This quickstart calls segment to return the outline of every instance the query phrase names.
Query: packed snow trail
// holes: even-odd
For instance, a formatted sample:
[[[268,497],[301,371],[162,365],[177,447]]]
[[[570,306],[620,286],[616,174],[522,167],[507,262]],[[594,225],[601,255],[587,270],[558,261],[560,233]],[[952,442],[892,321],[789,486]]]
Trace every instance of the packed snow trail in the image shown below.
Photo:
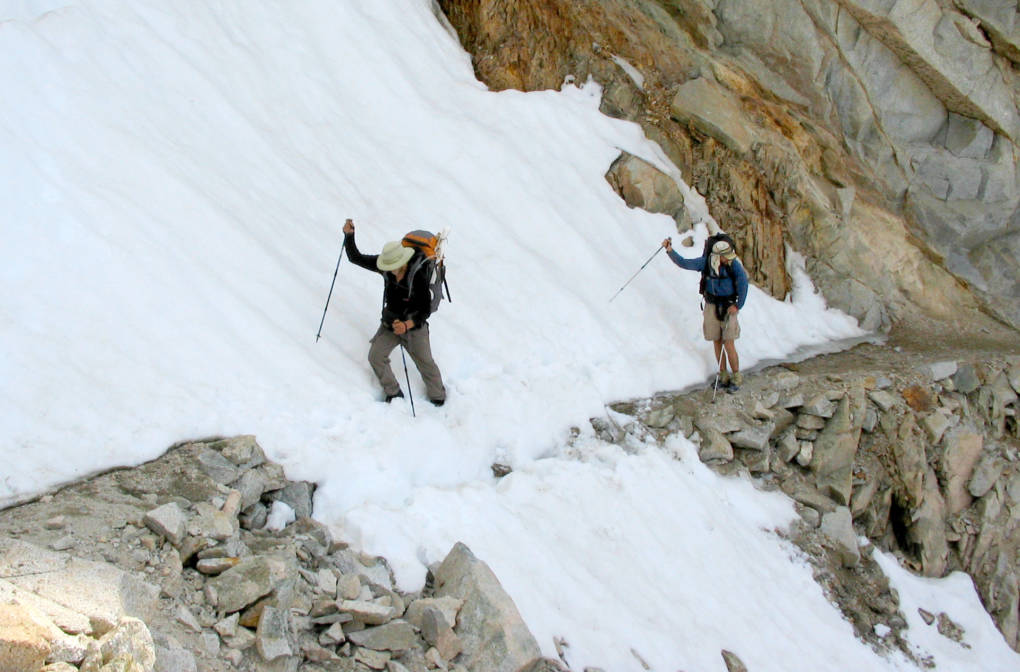
[[[672,519],[661,517],[657,494],[686,492],[704,474],[696,463],[664,460],[652,452],[580,462],[565,455],[571,425],[582,427],[610,401],[707,380],[714,365],[710,347],[701,340],[696,275],[654,262],[611,305],[606,301],[659,241],[676,232],[671,218],[628,209],[603,178],[611,162],[624,150],[680,176],[636,125],[600,115],[598,85],[564,86],[563,92],[490,92],[474,78],[469,58],[424,0],[386,2],[123,0],[1,2],[0,195],[7,207],[0,235],[0,428],[0,501],[12,502],[96,470],[148,460],[183,438],[251,433],[292,478],[317,482],[316,516],[393,561],[405,588],[417,583],[451,539],[463,539],[496,568],[547,652],[556,632],[574,643],[573,660],[617,670],[636,669],[630,646],[661,667],[720,668],[713,648],[724,639],[746,650],[755,670],[818,669],[833,651],[868,669],[903,669],[874,659],[770,534],[751,540],[726,534],[711,499]],[[376,275],[342,265],[318,344],[314,338],[347,216],[356,220],[361,248],[369,252],[410,230],[455,228],[447,249],[450,284],[457,297],[431,321],[433,349],[449,389],[448,403],[442,409],[384,405],[364,357],[378,318],[381,283]],[[801,270],[793,269],[797,291],[784,303],[754,290],[741,316],[743,364],[860,333],[851,319],[825,308]],[[756,571],[788,577],[781,599],[760,581],[757,594],[719,593],[699,559],[675,551],[678,537],[740,568],[749,557],[720,550],[749,542],[772,548]],[[605,532],[643,550],[627,557],[627,584],[606,607],[619,618],[593,625],[589,601],[621,560],[598,540],[597,521],[575,511],[577,501],[597,518],[607,506],[632,513]],[[749,597],[752,615],[787,600],[780,614],[752,633],[719,629]],[[740,530],[760,529],[762,504],[748,495],[747,506],[727,509]],[[698,249],[709,216],[699,195],[688,191]],[[803,631],[822,644],[807,652],[778,631]],[[523,546],[548,559],[558,538],[557,563],[521,564]],[[515,465],[514,476],[494,483],[488,468],[496,460]],[[773,502],[768,525],[786,524],[788,509]],[[702,496],[732,497],[729,486],[714,483]],[[665,608],[684,601],[700,604],[700,615]],[[588,565],[602,567],[585,581],[571,573]],[[663,590],[647,615],[642,598]],[[662,582],[665,574],[690,577],[689,583]],[[571,482],[576,499],[554,496]],[[703,646],[678,646],[676,632]],[[412,371],[412,392],[421,397],[421,382]]]

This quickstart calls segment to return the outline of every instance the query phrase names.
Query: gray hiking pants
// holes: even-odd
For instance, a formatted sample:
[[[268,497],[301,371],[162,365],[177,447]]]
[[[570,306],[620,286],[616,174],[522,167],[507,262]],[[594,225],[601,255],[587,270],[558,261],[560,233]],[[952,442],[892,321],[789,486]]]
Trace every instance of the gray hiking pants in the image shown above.
[[[402,345],[415,364],[425,384],[429,399],[437,401],[446,399],[446,392],[440,371],[433,359],[430,345],[429,328],[427,324],[419,328],[398,336],[388,329],[381,325],[371,340],[371,345],[368,356],[368,360],[386,395],[397,395],[402,389],[393,373],[390,363],[390,354],[398,345]]]

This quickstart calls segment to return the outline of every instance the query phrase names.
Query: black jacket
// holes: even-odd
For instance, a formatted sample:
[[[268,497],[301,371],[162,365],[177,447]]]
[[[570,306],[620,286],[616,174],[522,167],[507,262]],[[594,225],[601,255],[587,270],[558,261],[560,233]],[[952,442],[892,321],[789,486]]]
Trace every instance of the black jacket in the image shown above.
[[[408,271],[399,283],[394,273],[381,271],[377,268],[376,263],[379,255],[364,255],[358,250],[355,241],[355,237],[353,233],[346,235],[345,246],[347,257],[353,264],[382,275],[385,283],[381,321],[384,327],[392,330],[393,320],[413,320],[415,330],[425,325],[431,311],[431,297],[427,274],[423,272],[412,274],[410,271],[421,258],[422,253],[418,250],[408,263]]]

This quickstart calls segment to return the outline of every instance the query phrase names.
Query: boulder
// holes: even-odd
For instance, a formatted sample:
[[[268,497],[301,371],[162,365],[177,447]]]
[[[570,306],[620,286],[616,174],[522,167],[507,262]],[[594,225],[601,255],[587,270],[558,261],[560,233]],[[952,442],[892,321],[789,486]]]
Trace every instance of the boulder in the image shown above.
[[[671,103],[671,111],[681,123],[693,125],[698,131],[715,139],[740,156],[750,155],[751,145],[755,138],[755,129],[749,125],[739,100],[719,84],[704,77],[689,80],[678,87]]]
[[[140,672],[152,672],[156,663],[155,644],[148,628],[140,619],[129,617],[123,617],[114,629],[107,633],[99,640],[99,644],[102,660],[106,663],[119,659],[126,659],[134,662]]]
[[[30,613],[19,605],[0,604],[0,663],[4,672],[39,672],[51,650],[50,636],[46,629],[34,622]]]
[[[643,209],[650,212],[665,214],[676,219],[682,219],[685,212],[684,197],[675,179],[645,160],[623,151],[610,167],[605,177],[629,207]]]
[[[964,394],[970,394],[979,388],[981,384],[981,380],[975,368],[972,364],[962,364],[951,378],[956,390]]]
[[[541,651],[535,639],[523,621],[512,599],[506,593],[489,567],[475,556],[465,544],[457,542],[434,573],[435,597],[453,597],[464,601],[455,631],[461,640],[464,649],[459,660],[470,670],[485,670],[489,672],[515,672],[522,666],[541,656]]]
[[[856,388],[840,400],[833,415],[815,441],[810,467],[815,476],[817,487],[840,504],[849,505],[852,487],[852,467],[859,443],[865,408],[865,396],[862,388]]]
[[[945,502],[938,486],[938,482],[934,470],[927,468],[924,477],[924,494],[919,507],[911,513],[907,536],[908,540],[917,549],[921,562],[922,573],[929,577],[942,577],[948,565],[949,549],[945,523],[946,509]]]
[[[354,631],[347,634],[347,639],[356,645],[377,651],[385,651],[398,652],[412,648],[418,644],[417,634],[411,624],[403,620],[394,620],[385,624],[358,631]]]
[[[289,657],[294,653],[290,641],[290,623],[288,611],[270,606],[265,606],[262,611],[255,634],[255,643],[256,649],[263,660],[272,661],[282,657]]]
[[[187,531],[187,516],[176,502],[170,502],[146,513],[143,519],[144,524],[154,532],[166,538],[173,545],[179,547]]]
[[[972,497],[967,488],[982,454],[984,443],[983,436],[972,428],[958,428],[946,435],[945,448],[940,459],[940,471],[945,487],[945,497],[947,510],[951,514],[956,514],[966,509],[972,503]]]
[[[103,634],[117,625],[124,616],[133,616],[145,620],[153,618],[158,611],[159,588],[138,575],[117,568],[109,564],[78,559],[63,553],[53,552],[19,540],[0,538],[0,567],[18,566],[21,575],[8,579],[11,585],[84,616],[90,625],[86,634]]]
[[[210,579],[208,583],[215,592],[217,599],[217,606],[222,613],[230,613],[241,610],[273,591],[274,587],[286,576],[286,567],[282,561],[259,556],[242,559],[237,565]]]
[[[860,561],[860,553],[857,543],[857,536],[854,530],[850,509],[844,506],[838,506],[834,511],[822,514],[820,530],[832,544],[837,555],[844,566],[851,567],[857,566]]]

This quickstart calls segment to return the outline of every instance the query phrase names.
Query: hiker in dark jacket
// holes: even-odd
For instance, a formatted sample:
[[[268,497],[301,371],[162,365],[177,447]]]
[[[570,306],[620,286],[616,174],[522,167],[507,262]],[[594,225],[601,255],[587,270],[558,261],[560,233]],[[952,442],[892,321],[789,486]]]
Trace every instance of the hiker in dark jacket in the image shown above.
[[[390,354],[398,345],[402,345],[415,363],[425,383],[429,399],[437,407],[445,403],[446,391],[440,371],[432,357],[428,323],[431,307],[429,280],[425,272],[413,274],[408,271],[413,266],[412,257],[422,254],[396,240],[386,243],[380,255],[364,255],[358,249],[355,242],[355,229],[352,219],[347,219],[343,228],[347,257],[353,264],[382,275],[384,280],[384,294],[381,323],[371,342],[368,360],[383,389],[384,399],[387,403],[404,395],[391,369]]]
[[[703,334],[706,340],[713,341],[716,359],[719,363],[719,384],[730,392],[736,392],[743,382],[734,341],[740,336],[738,317],[739,310],[743,308],[748,292],[748,279],[747,274],[730,243],[722,240],[715,242],[710,251],[701,257],[685,259],[672,249],[671,239],[667,238],[663,244],[671,260],[677,265],[685,269],[705,273]]]

